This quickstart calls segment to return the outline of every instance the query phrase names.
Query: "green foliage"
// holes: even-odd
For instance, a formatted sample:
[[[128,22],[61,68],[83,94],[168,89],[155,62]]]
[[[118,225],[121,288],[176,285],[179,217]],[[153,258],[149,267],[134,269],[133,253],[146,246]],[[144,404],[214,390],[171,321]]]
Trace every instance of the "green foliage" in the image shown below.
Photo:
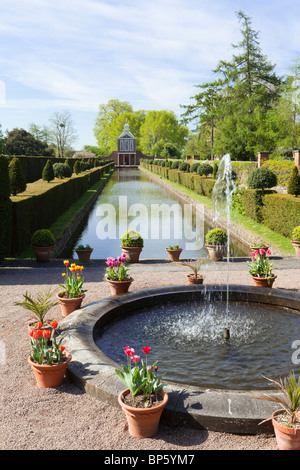
[[[52,162],[49,160],[47,160],[47,162],[43,170],[42,177],[43,180],[49,182],[53,180],[54,178],[54,172]]]
[[[207,176],[212,174],[213,172],[213,168],[209,163],[205,162],[200,164],[197,170],[197,174],[200,176],[205,175],[207,178]]]
[[[75,165],[74,163],[74,167],[73,169],[75,174],[79,174],[82,170],[81,169],[81,165],[79,160],[76,160]]]
[[[222,245],[226,244],[227,240],[227,236],[226,232],[222,229],[220,229],[216,228],[211,230],[206,234],[205,241],[207,245]]]
[[[214,179],[216,179],[219,166],[219,162],[217,161],[213,161],[213,171],[212,175]]]
[[[181,164],[180,162],[179,168],[178,166],[179,171],[185,171],[183,172],[189,171],[190,165],[186,162],[182,162]]]
[[[67,165],[63,163],[55,163],[53,166],[54,176],[57,178],[68,178],[72,176],[72,170],[69,165]]]
[[[55,244],[55,240],[53,235],[49,229],[40,229],[36,231],[35,231],[31,239],[31,244],[32,246],[41,247],[47,247],[52,246]]]
[[[25,191],[27,186],[25,177],[21,166],[20,161],[17,157],[14,157],[9,164],[9,174],[10,184],[11,194],[14,195]]]
[[[199,162],[195,162],[191,164],[190,168],[190,172],[193,173],[197,173],[197,170],[200,164]]]
[[[33,313],[33,318],[40,321],[44,323],[45,316],[50,309],[55,306],[60,302],[56,301],[52,301],[52,295],[56,292],[50,288],[44,291],[38,292],[35,299],[31,294],[27,292],[23,295],[23,301],[18,302],[14,302],[14,305],[20,306],[29,311]]]
[[[251,172],[251,173],[248,178],[248,187],[252,189],[259,189],[263,190],[267,188],[271,188],[277,185],[277,178],[275,174],[270,170],[267,168],[263,167],[261,168],[257,168]]]
[[[172,164],[171,169],[178,169],[181,162],[180,160],[174,160]]]
[[[139,233],[133,230],[129,230],[123,234],[121,238],[121,242],[122,246],[127,247],[142,247],[143,245],[143,239]]]
[[[16,128],[11,131],[7,133],[5,140],[5,150],[8,155],[12,155],[17,156],[21,155],[36,156],[53,156],[53,151],[48,149],[48,144],[37,139],[30,133],[23,129],[18,129]]]
[[[298,226],[294,228],[292,232],[291,239],[294,241],[300,241],[300,226]]]
[[[277,232],[290,239],[293,230],[295,226],[299,225],[300,215],[300,199],[286,194],[267,194],[263,196],[262,219],[263,223],[272,230]]]
[[[293,170],[294,165],[294,161],[284,160],[269,160],[265,162],[264,163],[262,167],[263,168],[267,168],[273,172],[277,177],[277,184],[280,186],[287,186]]]
[[[299,194],[300,196],[300,176],[298,172],[298,168],[295,166],[294,166],[291,177],[290,177],[287,188],[287,193],[293,195],[297,197]]]
[[[1,221],[6,221],[0,224],[0,261],[9,255],[10,251],[10,246],[12,226],[12,204],[10,198],[10,183],[8,165],[8,159],[4,157],[0,157],[0,217]]]

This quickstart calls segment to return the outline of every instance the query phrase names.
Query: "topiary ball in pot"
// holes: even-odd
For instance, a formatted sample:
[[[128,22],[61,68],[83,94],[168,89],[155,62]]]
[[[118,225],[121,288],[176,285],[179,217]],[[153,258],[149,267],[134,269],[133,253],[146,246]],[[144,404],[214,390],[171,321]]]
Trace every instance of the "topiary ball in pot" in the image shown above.
[[[33,235],[31,240],[31,244],[36,256],[36,260],[39,262],[49,261],[55,244],[55,240],[53,235],[51,231],[47,229],[41,229],[36,231]]]
[[[121,247],[123,252],[126,253],[126,261],[133,263],[139,261],[139,257],[143,247],[143,239],[140,233],[137,232],[133,230],[129,230],[122,235],[121,240]]]
[[[211,229],[206,235],[205,241],[205,245],[208,250],[209,254],[211,260],[217,261],[221,261],[223,258],[225,250],[225,246],[227,242],[227,236],[226,232],[222,229]]]

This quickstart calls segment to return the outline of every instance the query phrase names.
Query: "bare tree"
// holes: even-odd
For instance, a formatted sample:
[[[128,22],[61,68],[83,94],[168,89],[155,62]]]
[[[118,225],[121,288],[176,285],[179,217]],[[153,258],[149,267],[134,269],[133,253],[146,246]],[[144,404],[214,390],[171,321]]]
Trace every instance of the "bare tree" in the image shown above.
[[[57,112],[49,119],[52,124],[51,133],[52,138],[57,147],[58,157],[63,157],[67,149],[77,140],[78,136],[74,128],[74,124],[71,115],[68,110],[61,112]]]

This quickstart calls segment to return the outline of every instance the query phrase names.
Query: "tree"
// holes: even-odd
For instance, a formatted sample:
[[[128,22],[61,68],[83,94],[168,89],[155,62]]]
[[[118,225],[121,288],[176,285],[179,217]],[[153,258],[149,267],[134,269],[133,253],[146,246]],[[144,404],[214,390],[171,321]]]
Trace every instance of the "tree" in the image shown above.
[[[122,128],[117,129],[118,135],[115,134],[115,121],[121,113],[124,118],[124,113],[129,113],[130,115],[133,113],[133,109],[130,103],[125,101],[120,101],[116,99],[111,99],[113,100],[109,100],[107,104],[100,104],[97,117],[95,121],[94,134],[98,144],[99,148],[105,149],[109,153],[116,149],[116,139],[121,133],[126,119],[124,119]]]
[[[300,196],[300,176],[298,172],[298,169],[295,165],[288,183],[287,189],[287,193],[295,196],[296,198],[299,194]]]
[[[54,172],[52,162],[48,159],[43,169],[42,175],[42,179],[45,181],[49,182],[53,180],[54,178]]]
[[[50,119],[52,126],[50,130],[52,140],[56,143],[58,157],[62,158],[67,155],[67,152],[72,145],[78,138],[77,134],[74,128],[74,124],[71,115],[67,110],[62,112],[56,112]]]
[[[5,151],[5,140],[3,135],[1,123],[0,125],[0,154],[3,154]]]
[[[272,171],[267,168],[261,167],[263,168],[257,168],[253,170],[250,174],[248,178],[248,182],[247,183],[249,188],[254,189],[259,189],[263,191],[265,190],[263,189],[271,188],[277,185],[277,177]]]
[[[154,156],[156,153],[162,139],[166,143],[170,143],[175,145],[180,153],[180,155],[186,143],[188,135],[188,128],[178,122],[178,120],[173,111],[161,110],[159,111],[149,111],[146,116],[145,120],[141,126],[140,131],[140,144],[141,150],[144,154]]]
[[[11,194],[14,195],[25,191],[26,189],[26,181],[21,165],[19,158],[15,157],[14,157],[9,164],[9,172],[10,186]]]
[[[39,156],[47,156],[49,155],[47,142],[43,142],[35,138],[32,134],[27,131],[23,129],[14,128],[12,131],[7,132],[5,140],[5,150],[8,155],[16,155]]]
[[[28,130],[36,139],[47,143],[48,145],[51,141],[51,133],[50,129],[46,126],[45,125],[41,126],[38,125],[33,122],[29,124]]]

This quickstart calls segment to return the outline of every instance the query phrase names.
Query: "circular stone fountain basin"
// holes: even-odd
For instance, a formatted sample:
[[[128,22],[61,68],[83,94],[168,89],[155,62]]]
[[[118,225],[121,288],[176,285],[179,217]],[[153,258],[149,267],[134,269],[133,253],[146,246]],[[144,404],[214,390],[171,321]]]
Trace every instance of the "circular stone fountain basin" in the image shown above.
[[[290,291],[243,286],[229,286],[229,301],[227,310],[227,287],[223,285],[201,285],[168,287],[137,291],[126,295],[108,298],[92,303],[73,313],[60,323],[60,329],[67,349],[73,356],[68,372],[69,378],[92,395],[117,405],[117,395],[125,387],[113,371],[127,361],[122,348],[128,345],[136,349],[137,354],[143,356],[142,346],[148,345],[152,347],[148,363],[159,360],[159,373],[166,372],[165,379],[170,400],[163,416],[171,424],[182,424],[195,427],[227,432],[253,434],[272,431],[270,422],[257,426],[261,421],[270,417],[276,406],[272,403],[252,398],[250,392],[269,388],[268,384],[261,374],[277,379],[278,375],[285,376],[292,370],[299,374],[299,365],[292,361],[292,356],[297,357],[295,346],[300,330],[300,293]],[[230,327],[230,339],[224,339],[223,332],[226,327]]]

